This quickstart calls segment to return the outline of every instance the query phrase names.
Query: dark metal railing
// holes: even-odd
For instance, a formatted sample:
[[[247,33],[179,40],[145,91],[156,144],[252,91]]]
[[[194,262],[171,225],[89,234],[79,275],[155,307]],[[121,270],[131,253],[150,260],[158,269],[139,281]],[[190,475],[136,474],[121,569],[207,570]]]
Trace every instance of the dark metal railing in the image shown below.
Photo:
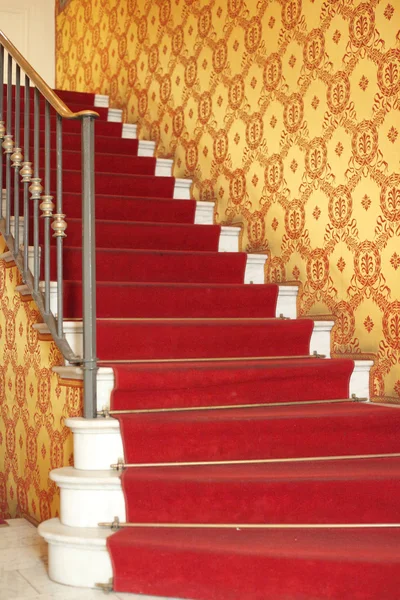
[[[96,393],[97,360],[96,355],[96,281],[95,246],[94,142],[94,124],[98,114],[92,111],[72,112],[50,88],[0,30],[0,138],[3,150],[0,154],[0,233],[4,236],[8,248],[55,342],[69,364],[82,364],[84,376],[84,417],[95,418],[97,414]],[[64,335],[63,322],[63,242],[67,225],[63,211],[63,120],[81,120],[82,184],[82,214],[83,226],[82,249],[83,327],[83,356],[77,356],[72,350]],[[56,273],[57,287],[56,315],[51,311],[51,274]],[[52,252],[51,237],[55,238],[55,252]],[[52,163],[55,164],[55,181],[52,177]],[[24,73],[24,89],[22,93],[21,73]],[[55,131],[53,135],[51,118],[55,119]],[[33,256],[28,245],[33,241]],[[3,83],[7,64],[7,82]],[[41,162],[41,151],[45,158]],[[23,128],[20,122],[23,114]]]

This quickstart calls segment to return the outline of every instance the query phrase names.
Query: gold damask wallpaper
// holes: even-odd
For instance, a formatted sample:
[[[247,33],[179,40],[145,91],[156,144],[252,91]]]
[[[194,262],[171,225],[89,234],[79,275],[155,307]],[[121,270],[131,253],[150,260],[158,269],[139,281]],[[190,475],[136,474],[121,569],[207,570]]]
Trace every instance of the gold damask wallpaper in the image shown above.
[[[158,141],[158,156],[175,156],[175,175],[194,178],[194,197],[217,202],[216,221],[244,224],[244,250],[270,254],[266,276],[269,281],[301,281],[300,306],[302,314],[335,314],[334,349],[337,353],[375,353],[379,360],[373,376],[373,395],[400,398],[400,120],[400,3],[396,0],[130,0],[70,0],[59,4],[57,11],[57,87],[110,94],[112,106],[123,108],[127,121],[139,123],[140,136]]]
[[[32,325],[39,321],[39,314],[33,301],[24,302],[14,288],[22,282],[15,266],[7,267],[5,261],[0,260],[0,495],[0,518],[26,517],[37,523],[59,514],[59,495],[56,485],[48,478],[51,469],[72,464],[72,437],[68,428],[63,424],[66,416],[82,416],[81,391],[77,388],[59,386],[57,376],[51,370],[53,366],[61,364],[61,356],[53,343],[39,341]],[[0,236],[0,253],[5,251],[4,239]]]

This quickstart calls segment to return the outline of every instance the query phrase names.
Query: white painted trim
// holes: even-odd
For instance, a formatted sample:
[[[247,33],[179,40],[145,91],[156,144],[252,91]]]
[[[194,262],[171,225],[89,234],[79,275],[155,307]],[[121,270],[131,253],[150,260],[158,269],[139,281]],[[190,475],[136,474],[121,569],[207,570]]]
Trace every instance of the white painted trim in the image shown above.
[[[173,199],[191,199],[191,194],[192,180],[190,179],[175,178],[175,183],[173,195]]]
[[[85,418],[70,418],[65,420],[66,426],[70,428],[73,434],[74,454],[74,468],[80,470],[86,470],[99,471],[109,469],[111,464],[116,464],[120,458],[124,458],[122,439],[118,420],[111,418],[84,419]]]
[[[82,321],[70,321],[64,320],[63,324],[64,328],[64,334],[66,339],[74,353],[78,356],[83,356],[83,325]],[[34,329],[43,335],[47,335],[50,333],[46,323],[37,323],[33,325]]]
[[[195,218],[195,224],[200,224],[205,225],[214,224],[214,216],[215,202],[197,201],[196,205]]]
[[[253,283],[256,284],[263,284],[265,281],[264,269],[267,258],[267,255],[259,254],[247,254],[247,261],[244,280],[244,283],[249,284]]]
[[[50,479],[55,482],[60,489],[60,520],[62,524],[71,527],[97,527],[99,522],[112,521],[115,515],[122,521],[126,521],[125,502],[119,472],[113,470],[91,471],[78,470],[72,467],[64,467],[50,471]]]
[[[276,310],[276,317],[282,316],[292,319],[297,319],[297,306],[298,286],[279,286],[278,296]]]
[[[349,385],[350,391],[350,396],[354,394],[359,398],[366,398],[370,399],[370,373],[371,369],[375,362],[371,360],[355,360],[355,367],[351,376]]]
[[[122,138],[125,139],[137,139],[137,125],[135,124],[124,123],[122,129]]]
[[[173,160],[171,159],[167,159],[157,158],[156,161],[155,175],[158,176],[170,177],[172,176],[173,166]]]
[[[30,246],[28,250],[28,266],[32,274],[34,274],[34,250],[33,246]],[[2,254],[0,254],[0,260],[4,260],[5,262],[9,263],[14,261],[14,257],[10,251],[7,251]],[[41,247],[39,247],[39,261],[40,261],[41,253]],[[40,276],[40,271],[39,274]],[[39,263],[40,266],[40,262]]]
[[[319,354],[325,355],[326,358],[330,358],[330,349],[331,331],[334,325],[335,321],[314,321],[314,328],[311,336],[310,345],[310,352],[312,355],[315,351]]]
[[[119,109],[111,108],[109,108],[107,121],[109,122],[122,123],[122,117],[123,111]]]
[[[104,410],[109,409],[111,393],[114,387],[114,372],[112,368],[108,367],[99,367],[97,374],[97,406],[98,410]],[[64,366],[53,367],[52,370],[58,374],[63,380],[70,380],[83,381],[83,372],[81,367],[68,365]]]
[[[113,574],[111,559],[106,546],[106,540],[113,532],[109,529],[91,528],[85,529],[68,527],[61,524],[60,519],[52,519],[39,524],[38,533],[44,538],[49,545],[48,553],[49,569],[49,576],[51,580],[69,586],[94,588],[98,583],[109,584]]]
[[[95,96],[94,103],[94,107],[103,108],[108,108],[109,106],[109,97],[108,95],[104,95],[96,94]]]
[[[154,141],[139,140],[139,144],[138,151],[138,156],[146,156],[153,157],[155,152],[155,147],[156,145]]]
[[[239,244],[241,228],[232,226],[222,226],[221,231],[218,252],[239,252]]]

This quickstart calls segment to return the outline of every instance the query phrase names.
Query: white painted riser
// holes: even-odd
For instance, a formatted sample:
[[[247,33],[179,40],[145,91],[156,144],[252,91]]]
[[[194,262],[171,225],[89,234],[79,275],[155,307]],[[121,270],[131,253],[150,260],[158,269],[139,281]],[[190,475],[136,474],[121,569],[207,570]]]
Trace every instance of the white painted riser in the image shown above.
[[[125,503],[119,472],[109,470],[103,471],[79,471],[70,466],[51,471],[50,478],[55,481],[60,489],[60,520],[62,524],[72,527],[97,527],[100,522],[111,522],[116,515],[122,521],[126,521]]]
[[[119,458],[124,458],[123,446],[120,431],[119,423],[116,419],[110,418],[87,419],[81,418],[66,419],[66,425],[72,430],[74,438],[74,465],[77,470],[104,470],[109,469],[111,464],[116,464]],[[373,361],[355,361],[355,367],[350,380],[349,391],[349,396],[355,395],[360,398],[369,398],[369,376]],[[114,384],[113,370],[108,368],[105,374],[101,368],[99,375],[104,383],[98,383],[98,404],[104,402],[101,406],[109,408],[109,402],[110,394]],[[221,397],[220,405],[224,404],[225,398]],[[60,372],[60,367],[55,369]],[[286,398],[282,398],[283,403]]]
[[[48,553],[49,575],[51,580],[70,586],[95,588],[97,584],[109,584],[113,576],[111,560],[106,547],[106,538],[113,533],[109,530],[93,529],[82,530],[64,526],[55,518],[39,524],[38,532],[48,543]]]

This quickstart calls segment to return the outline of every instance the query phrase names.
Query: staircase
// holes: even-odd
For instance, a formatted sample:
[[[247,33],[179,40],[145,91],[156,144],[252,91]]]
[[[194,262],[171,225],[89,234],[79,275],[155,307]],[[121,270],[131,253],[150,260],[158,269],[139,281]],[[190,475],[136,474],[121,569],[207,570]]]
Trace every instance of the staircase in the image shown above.
[[[148,595],[199,600],[398,599],[400,524],[398,502],[400,496],[399,409],[368,403],[370,362],[330,358],[330,333],[334,323],[324,318],[296,318],[297,286],[264,284],[264,266],[267,256],[240,253],[240,228],[214,225],[214,203],[191,200],[190,181],[173,178],[173,161],[154,158],[154,142],[137,141],[135,126],[120,123],[121,113],[107,107],[107,97],[71,92],[58,92],[72,110],[96,108],[102,118],[96,125],[96,220],[98,375],[98,419],[70,418],[66,424],[73,431],[75,466],[58,469],[50,474],[61,490],[60,518],[41,523],[38,531],[49,543],[49,577],[61,583]],[[68,123],[64,135],[64,205],[68,226],[64,249],[64,333],[75,354],[82,354],[81,187],[79,134],[74,123]],[[51,248],[50,309],[57,314],[56,245]],[[83,380],[82,368],[69,364],[55,369],[64,383]],[[52,339],[46,323],[35,325],[43,342]],[[29,295],[28,286],[21,285],[18,292]]]

